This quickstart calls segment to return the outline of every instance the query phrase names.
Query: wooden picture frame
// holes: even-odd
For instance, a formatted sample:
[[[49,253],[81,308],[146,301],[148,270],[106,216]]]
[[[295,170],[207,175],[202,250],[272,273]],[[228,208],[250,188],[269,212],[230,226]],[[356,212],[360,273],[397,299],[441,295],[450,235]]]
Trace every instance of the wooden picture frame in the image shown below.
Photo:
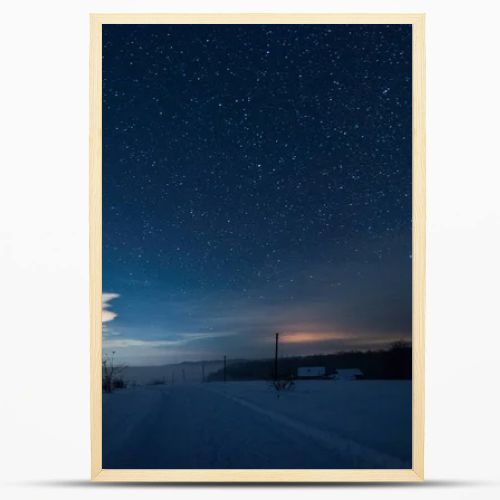
[[[90,343],[91,383],[91,475],[92,481],[137,481],[186,483],[195,482],[261,482],[317,483],[332,482],[395,482],[422,481],[424,477],[424,331],[425,283],[425,121],[424,14],[379,14],[91,14],[90,19],[90,308],[91,320]],[[220,470],[210,469],[186,470],[174,469],[162,470],[132,469],[114,470],[102,468],[102,325],[101,321],[102,299],[102,148],[101,140],[102,100],[102,25],[107,24],[270,24],[411,24],[413,36],[413,96],[413,137],[412,209],[413,213],[412,308],[413,383],[412,388],[412,469],[390,470],[383,469],[365,470],[324,469]]]

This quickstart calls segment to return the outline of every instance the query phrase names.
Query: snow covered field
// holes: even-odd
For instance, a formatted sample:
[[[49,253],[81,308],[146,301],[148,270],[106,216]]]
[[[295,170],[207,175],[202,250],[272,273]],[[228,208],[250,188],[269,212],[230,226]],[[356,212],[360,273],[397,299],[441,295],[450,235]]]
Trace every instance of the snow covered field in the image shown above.
[[[282,392],[278,399],[276,391],[264,381],[143,386],[103,395],[103,468],[411,468],[411,381],[356,381],[348,382],[317,380],[297,382],[294,391]]]

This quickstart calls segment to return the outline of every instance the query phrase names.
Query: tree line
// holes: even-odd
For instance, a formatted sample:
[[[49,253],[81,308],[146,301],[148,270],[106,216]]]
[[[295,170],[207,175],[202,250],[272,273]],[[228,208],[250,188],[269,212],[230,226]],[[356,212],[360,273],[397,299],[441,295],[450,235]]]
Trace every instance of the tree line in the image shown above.
[[[408,380],[412,378],[412,352],[411,343],[400,341],[392,344],[389,349],[377,350],[341,352],[334,354],[314,355],[306,356],[288,357],[279,359],[279,379],[290,379],[295,378],[299,367],[308,366],[320,366],[325,367],[326,375],[333,375],[337,369],[357,368],[362,371],[364,379]],[[264,360],[252,360],[240,361],[228,364],[226,368],[226,380],[269,380],[273,378],[274,370],[274,360],[269,358]],[[222,381],[224,377],[224,370],[222,369],[209,375],[207,381]]]

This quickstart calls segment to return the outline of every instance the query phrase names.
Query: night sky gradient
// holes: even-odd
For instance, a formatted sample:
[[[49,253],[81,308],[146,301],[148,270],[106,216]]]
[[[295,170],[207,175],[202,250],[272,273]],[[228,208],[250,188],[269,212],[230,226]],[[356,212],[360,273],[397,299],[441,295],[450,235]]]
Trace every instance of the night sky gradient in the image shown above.
[[[282,355],[319,353],[384,347],[392,341],[411,338],[411,25],[104,25],[103,30],[103,246],[104,352],[114,351],[128,364],[142,365],[206,359],[272,357],[274,332],[282,332]]]

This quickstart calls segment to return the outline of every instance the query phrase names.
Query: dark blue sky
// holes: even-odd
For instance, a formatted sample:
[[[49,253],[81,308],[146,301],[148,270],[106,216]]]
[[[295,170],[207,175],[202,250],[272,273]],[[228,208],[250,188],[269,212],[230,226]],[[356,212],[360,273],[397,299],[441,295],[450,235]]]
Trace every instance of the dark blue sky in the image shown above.
[[[232,357],[271,357],[273,332],[282,331],[284,355],[384,347],[390,341],[411,336],[411,25],[107,25],[103,27],[103,238],[104,346],[130,364],[159,364],[165,362]]]

